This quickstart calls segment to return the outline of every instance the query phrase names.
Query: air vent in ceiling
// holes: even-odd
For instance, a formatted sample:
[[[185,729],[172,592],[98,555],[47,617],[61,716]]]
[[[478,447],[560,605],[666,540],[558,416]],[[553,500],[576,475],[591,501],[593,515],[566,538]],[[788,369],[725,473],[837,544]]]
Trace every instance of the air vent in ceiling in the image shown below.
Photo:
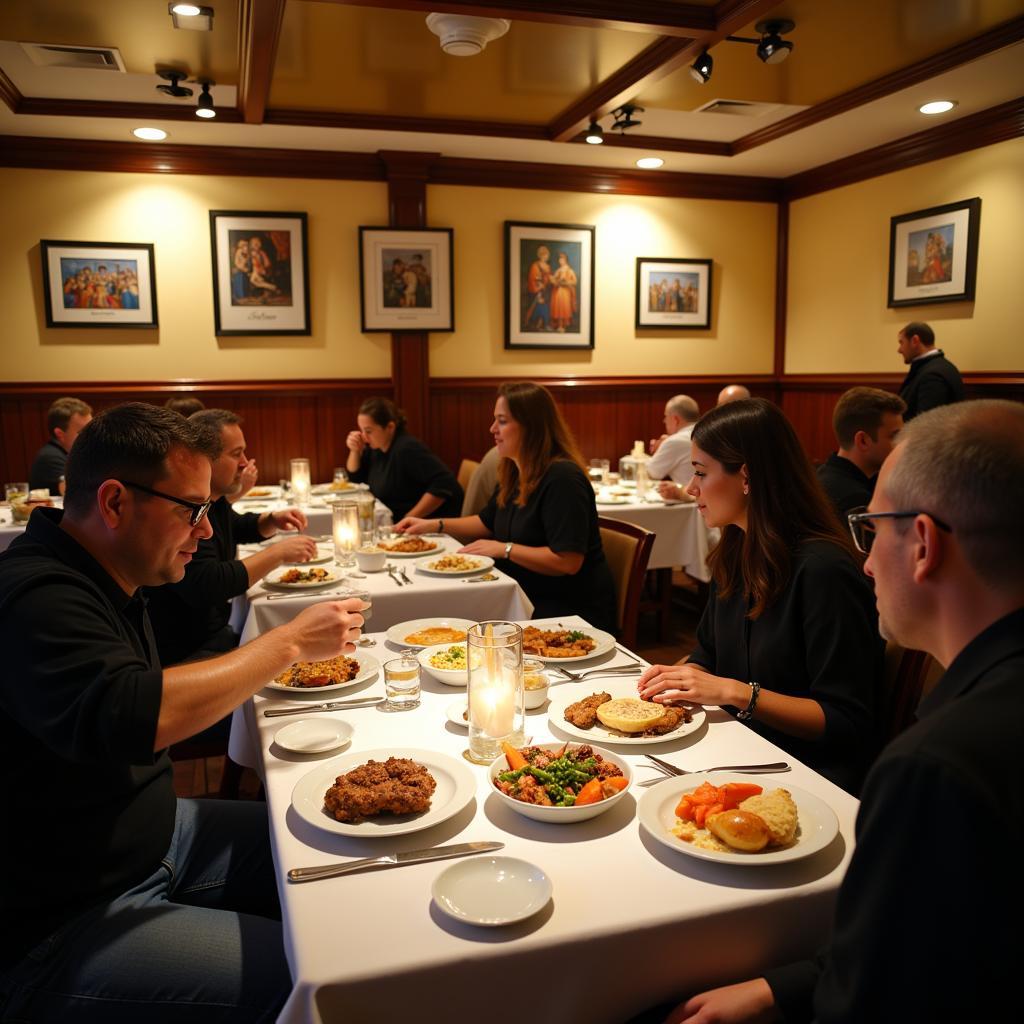
[[[122,57],[117,49],[109,47],[99,47],[49,44],[21,43],[22,47],[32,62],[38,66],[94,70],[126,71]]]
[[[696,109],[695,113],[710,113],[749,117],[760,117],[775,109],[779,105],[775,104],[721,99],[715,99]]]

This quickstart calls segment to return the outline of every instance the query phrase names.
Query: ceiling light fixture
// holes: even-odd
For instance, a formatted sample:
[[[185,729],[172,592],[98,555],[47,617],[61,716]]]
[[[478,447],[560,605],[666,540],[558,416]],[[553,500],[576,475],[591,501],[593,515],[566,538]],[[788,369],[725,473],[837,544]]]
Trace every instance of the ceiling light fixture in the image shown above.
[[[197,101],[196,116],[207,119],[211,119],[217,117],[212,96],[210,92],[210,88],[214,83],[211,81],[196,82],[201,85],[202,89]]]
[[[760,38],[754,38],[735,36],[726,36],[727,41],[747,43],[757,46],[757,55],[762,62],[769,64],[778,64],[787,59],[793,48],[793,43],[781,37],[795,28],[795,22],[790,19],[764,19],[755,25],[755,30],[760,34]]]
[[[637,160],[635,165],[639,168],[644,169],[657,169],[663,166],[664,160],[659,157],[645,157]]]
[[[600,125],[596,120],[592,120],[587,130],[585,137],[585,142],[595,145],[604,143],[604,135],[603,130]]]
[[[713,59],[706,48],[692,65],[689,70],[691,77],[700,84],[704,84],[710,79],[713,68]]]
[[[158,76],[171,84],[158,84],[155,89],[165,94],[177,98],[193,96],[193,89],[178,84],[184,79],[188,78],[188,72],[176,69],[157,69]]]
[[[957,106],[957,101],[945,100],[938,100],[925,103],[919,107],[919,112],[926,115],[935,115],[945,113]]]
[[[427,15],[426,22],[428,29],[439,37],[442,50],[447,54],[455,56],[474,56],[482,52],[488,43],[499,38],[508,32],[511,23],[508,19],[480,17],[451,13],[432,13]]]
[[[212,31],[212,22],[215,11],[212,7],[187,3],[180,3],[170,2],[167,7],[175,28],[202,31]]]
[[[140,127],[133,130],[132,134],[139,139],[147,141],[160,141],[167,138],[168,133],[161,129],[153,127]]]
[[[625,104],[612,112],[615,119],[611,129],[621,132],[629,128],[640,126],[643,123],[638,119],[633,117],[634,113],[638,112],[643,113],[645,109],[634,104]]]

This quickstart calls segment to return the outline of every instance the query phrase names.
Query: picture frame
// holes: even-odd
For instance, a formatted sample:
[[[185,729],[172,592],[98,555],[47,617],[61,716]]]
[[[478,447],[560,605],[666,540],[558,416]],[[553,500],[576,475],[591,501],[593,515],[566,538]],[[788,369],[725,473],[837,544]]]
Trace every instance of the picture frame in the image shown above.
[[[359,227],[359,244],[361,329],[364,333],[406,331],[454,332],[453,244],[454,232],[452,228],[401,229],[378,227]]]
[[[888,289],[888,308],[974,300],[975,295],[981,201],[979,197],[891,217]]]
[[[269,335],[307,335],[311,334],[308,265],[307,215],[303,212],[237,211],[213,210],[209,214],[210,222],[215,332],[217,336]]]
[[[151,243],[96,242],[40,240],[46,326],[53,328],[132,328],[151,329],[159,327],[155,276],[155,249]]]
[[[594,294],[596,231],[594,225],[521,222],[506,221],[504,227],[505,257],[505,349],[537,348],[594,349]]]
[[[713,299],[713,260],[697,258],[662,258],[640,257],[636,261],[635,327],[639,329],[650,328],[677,330],[710,330]]]

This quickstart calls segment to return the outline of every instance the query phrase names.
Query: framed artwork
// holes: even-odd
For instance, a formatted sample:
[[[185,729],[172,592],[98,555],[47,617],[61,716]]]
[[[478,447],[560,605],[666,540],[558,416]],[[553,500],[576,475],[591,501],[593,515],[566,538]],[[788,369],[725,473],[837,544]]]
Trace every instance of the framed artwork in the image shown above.
[[[973,301],[975,293],[981,198],[974,198],[891,218],[888,299],[888,307],[896,307],[956,301]]]
[[[505,349],[530,348],[594,348],[594,295],[595,229],[592,225],[527,223],[505,221]]]
[[[709,329],[711,325],[712,287],[712,259],[667,259],[642,257],[636,259],[636,328],[683,329]]]
[[[449,228],[425,229],[402,229],[359,227],[360,264],[361,328],[363,332],[415,330],[420,331],[454,331],[454,313],[452,264],[453,256],[453,230]]]
[[[217,336],[248,335],[310,335],[307,239],[307,214],[301,213],[210,211],[210,223],[213,270],[215,328]]]
[[[46,322],[48,327],[155,328],[158,324],[153,244],[81,242],[42,240],[40,244]]]

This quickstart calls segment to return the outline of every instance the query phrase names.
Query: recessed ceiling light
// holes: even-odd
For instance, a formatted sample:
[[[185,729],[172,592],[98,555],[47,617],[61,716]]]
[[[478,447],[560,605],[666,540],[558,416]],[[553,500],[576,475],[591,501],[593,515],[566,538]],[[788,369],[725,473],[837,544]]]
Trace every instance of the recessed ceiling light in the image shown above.
[[[952,109],[957,105],[957,101],[943,100],[939,100],[926,103],[919,107],[919,111],[923,114],[930,115],[935,115],[945,113]]]
[[[644,169],[656,169],[664,165],[664,160],[659,157],[645,157],[637,160],[635,165],[639,168]]]
[[[171,7],[171,12],[178,15],[188,17],[193,17],[198,16],[201,12],[200,6],[186,3],[174,3]]]
[[[161,129],[153,127],[141,127],[133,130],[132,133],[137,138],[148,141],[159,141],[167,138],[168,133]]]
[[[187,29],[197,31],[211,31],[214,14],[214,9],[210,6],[187,3],[180,3],[170,2],[167,7],[175,29]]]

